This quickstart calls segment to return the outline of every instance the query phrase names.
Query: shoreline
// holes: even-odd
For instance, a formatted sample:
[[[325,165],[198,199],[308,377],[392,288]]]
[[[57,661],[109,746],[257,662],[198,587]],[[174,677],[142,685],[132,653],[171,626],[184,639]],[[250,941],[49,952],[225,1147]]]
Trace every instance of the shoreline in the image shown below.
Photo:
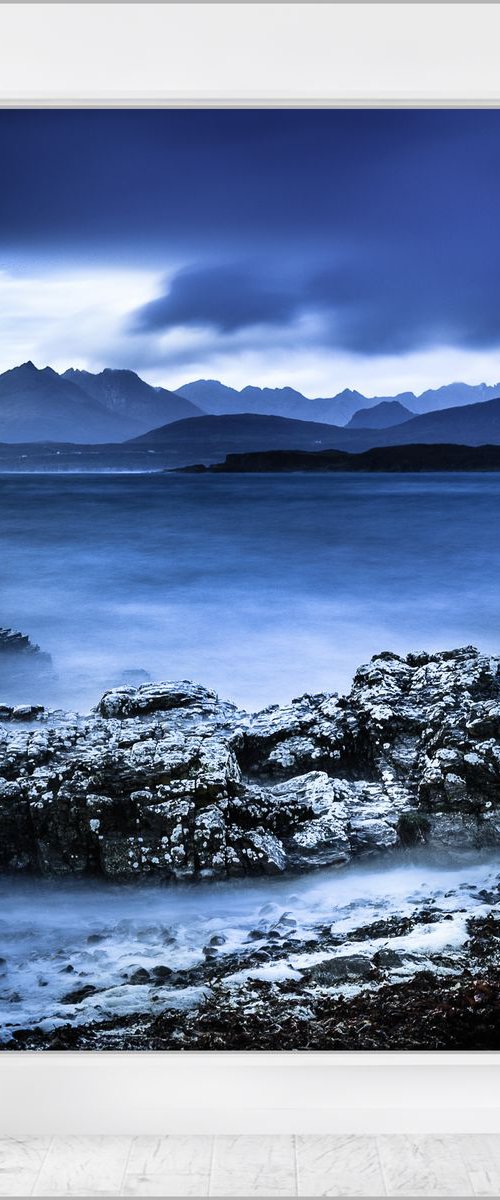
[[[304,695],[290,704],[248,714],[192,681],[131,684],[109,690],[87,717],[5,705],[0,712],[0,796],[1,868],[4,880],[15,870],[20,884],[41,878],[54,892],[68,880],[102,889],[89,915],[82,904],[70,908],[69,934],[55,912],[44,936],[32,905],[0,930],[0,998],[12,1037],[2,1049],[239,1049],[248,1048],[387,1049],[391,1038],[407,1049],[491,1049],[500,1037],[500,659],[469,647],[401,656],[384,650],[356,672],[349,694]],[[130,883],[128,897],[145,907],[138,916],[121,905],[107,912],[105,896]],[[26,987],[37,1018],[25,1025],[20,1017]],[[221,904],[234,882],[231,904]],[[36,945],[36,973],[29,965]]]
[[[221,945],[218,956],[176,973],[166,967],[135,972],[131,987],[122,982],[123,1001],[120,1009],[120,986],[104,990],[81,980],[80,987],[75,989],[57,1006],[53,1018],[27,1023],[12,1016],[10,1037],[6,1024],[0,1051],[97,1049],[158,1050],[275,1050],[277,1037],[281,1050],[462,1049],[500,1048],[500,856],[492,889],[463,897],[471,906],[465,921],[463,942],[458,947],[453,940],[452,915],[440,906],[439,897],[427,897],[409,918],[392,917],[333,936],[323,925],[311,930],[312,938],[284,933],[279,944],[263,940],[228,954]],[[286,973],[285,962],[294,964],[302,937],[302,966]],[[441,949],[436,949],[435,932],[444,931]],[[413,949],[415,932],[421,937],[420,950]],[[450,945],[445,944],[448,924],[452,935]],[[435,948],[425,951],[426,942]]]

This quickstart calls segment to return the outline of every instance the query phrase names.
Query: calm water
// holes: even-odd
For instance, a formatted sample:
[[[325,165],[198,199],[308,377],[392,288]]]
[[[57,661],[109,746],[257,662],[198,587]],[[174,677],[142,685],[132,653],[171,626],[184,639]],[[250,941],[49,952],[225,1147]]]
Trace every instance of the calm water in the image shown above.
[[[326,476],[24,475],[0,476],[1,623],[24,631],[52,654],[58,676],[56,685],[25,684],[22,698],[88,708],[106,686],[119,682],[127,669],[144,669],[153,678],[193,678],[246,707],[258,707],[309,691],[347,689],[356,666],[381,649],[443,648],[470,641],[493,653],[500,649],[500,475]],[[9,698],[9,680],[2,680],[2,699]]]

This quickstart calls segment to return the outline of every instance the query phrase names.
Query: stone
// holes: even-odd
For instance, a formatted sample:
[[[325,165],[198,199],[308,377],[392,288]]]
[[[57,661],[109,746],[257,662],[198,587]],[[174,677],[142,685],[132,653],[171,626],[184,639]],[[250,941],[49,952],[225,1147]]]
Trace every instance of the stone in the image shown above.
[[[320,985],[328,987],[340,983],[365,979],[371,975],[373,969],[371,960],[368,955],[352,955],[338,956],[324,960],[309,969],[310,980]]]
[[[66,1004],[77,1004],[88,998],[96,993],[98,989],[95,986],[88,984],[75,989],[67,994],[62,998],[61,1003]]]
[[[173,977],[174,973],[172,969],[162,964],[159,964],[152,968],[151,974],[156,982],[165,982]]]
[[[150,982],[150,973],[144,968],[138,968],[128,977],[128,981],[130,984],[137,985],[145,984]]]
[[[190,681],[131,684],[105,692],[95,711],[85,716],[47,712],[30,705],[0,708],[0,870],[56,876],[100,876],[112,880],[148,880],[160,882],[279,874],[335,866],[421,843],[461,850],[500,845],[500,660],[464,646],[456,650],[399,656],[385,650],[357,671],[349,695],[307,695],[256,714],[243,713],[206,688]],[[276,924],[279,910],[269,919]]]
[[[393,968],[401,966],[404,961],[404,955],[389,947],[384,947],[377,951],[376,951],[373,957],[373,963],[376,967],[385,968]]]

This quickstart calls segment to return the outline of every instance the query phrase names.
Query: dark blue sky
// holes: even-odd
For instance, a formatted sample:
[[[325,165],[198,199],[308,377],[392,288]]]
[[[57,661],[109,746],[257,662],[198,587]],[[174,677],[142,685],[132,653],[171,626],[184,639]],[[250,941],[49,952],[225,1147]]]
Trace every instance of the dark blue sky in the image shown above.
[[[500,185],[500,110],[421,110],[164,110],[10,111],[0,111],[0,272],[16,286],[17,321],[23,325],[22,280],[31,282],[24,324],[37,349],[61,360],[65,337],[70,360],[88,364],[134,365],[150,374],[188,376],[226,363],[230,376],[254,367],[261,378],[241,378],[241,382],[265,382],[286,358],[291,343],[302,387],[312,355],[322,363],[321,372],[311,375],[310,390],[347,369],[382,380],[392,360],[398,379],[417,357],[422,364],[438,354],[442,373],[445,352],[450,365],[494,364],[500,344],[500,238],[498,214]],[[57,279],[81,288],[87,312],[87,347],[69,338],[54,312],[52,324],[42,319],[37,333],[32,291],[50,280],[52,303]],[[92,324],[86,290],[93,273],[96,280],[96,312],[106,302],[108,322],[98,345],[90,345]],[[112,298],[121,272],[123,304]]]

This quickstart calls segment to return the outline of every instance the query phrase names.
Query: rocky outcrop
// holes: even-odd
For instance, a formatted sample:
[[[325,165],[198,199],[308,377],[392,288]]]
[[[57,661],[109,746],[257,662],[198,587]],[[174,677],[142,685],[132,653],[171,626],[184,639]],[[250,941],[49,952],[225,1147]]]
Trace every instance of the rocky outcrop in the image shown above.
[[[36,660],[38,664],[42,663],[46,666],[51,665],[51,656],[41,651],[39,646],[30,641],[29,637],[11,629],[0,628],[0,663],[4,663],[11,659],[17,663]]]
[[[45,652],[26,635],[6,628],[0,628],[0,702],[2,698],[2,687],[6,688],[10,697],[20,694],[24,697],[29,688],[54,677],[51,656]]]
[[[105,693],[96,711],[85,717],[3,705],[0,709],[0,866],[3,871],[23,870],[55,875],[95,873],[113,879],[177,880],[279,872],[345,863],[354,857],[424,842],[459,848],[500,844],[500,661],[469,647],[435,654],[379,654],[357,672],[349,696],[310,695],[250,716],[192,682],[124,686]]]

